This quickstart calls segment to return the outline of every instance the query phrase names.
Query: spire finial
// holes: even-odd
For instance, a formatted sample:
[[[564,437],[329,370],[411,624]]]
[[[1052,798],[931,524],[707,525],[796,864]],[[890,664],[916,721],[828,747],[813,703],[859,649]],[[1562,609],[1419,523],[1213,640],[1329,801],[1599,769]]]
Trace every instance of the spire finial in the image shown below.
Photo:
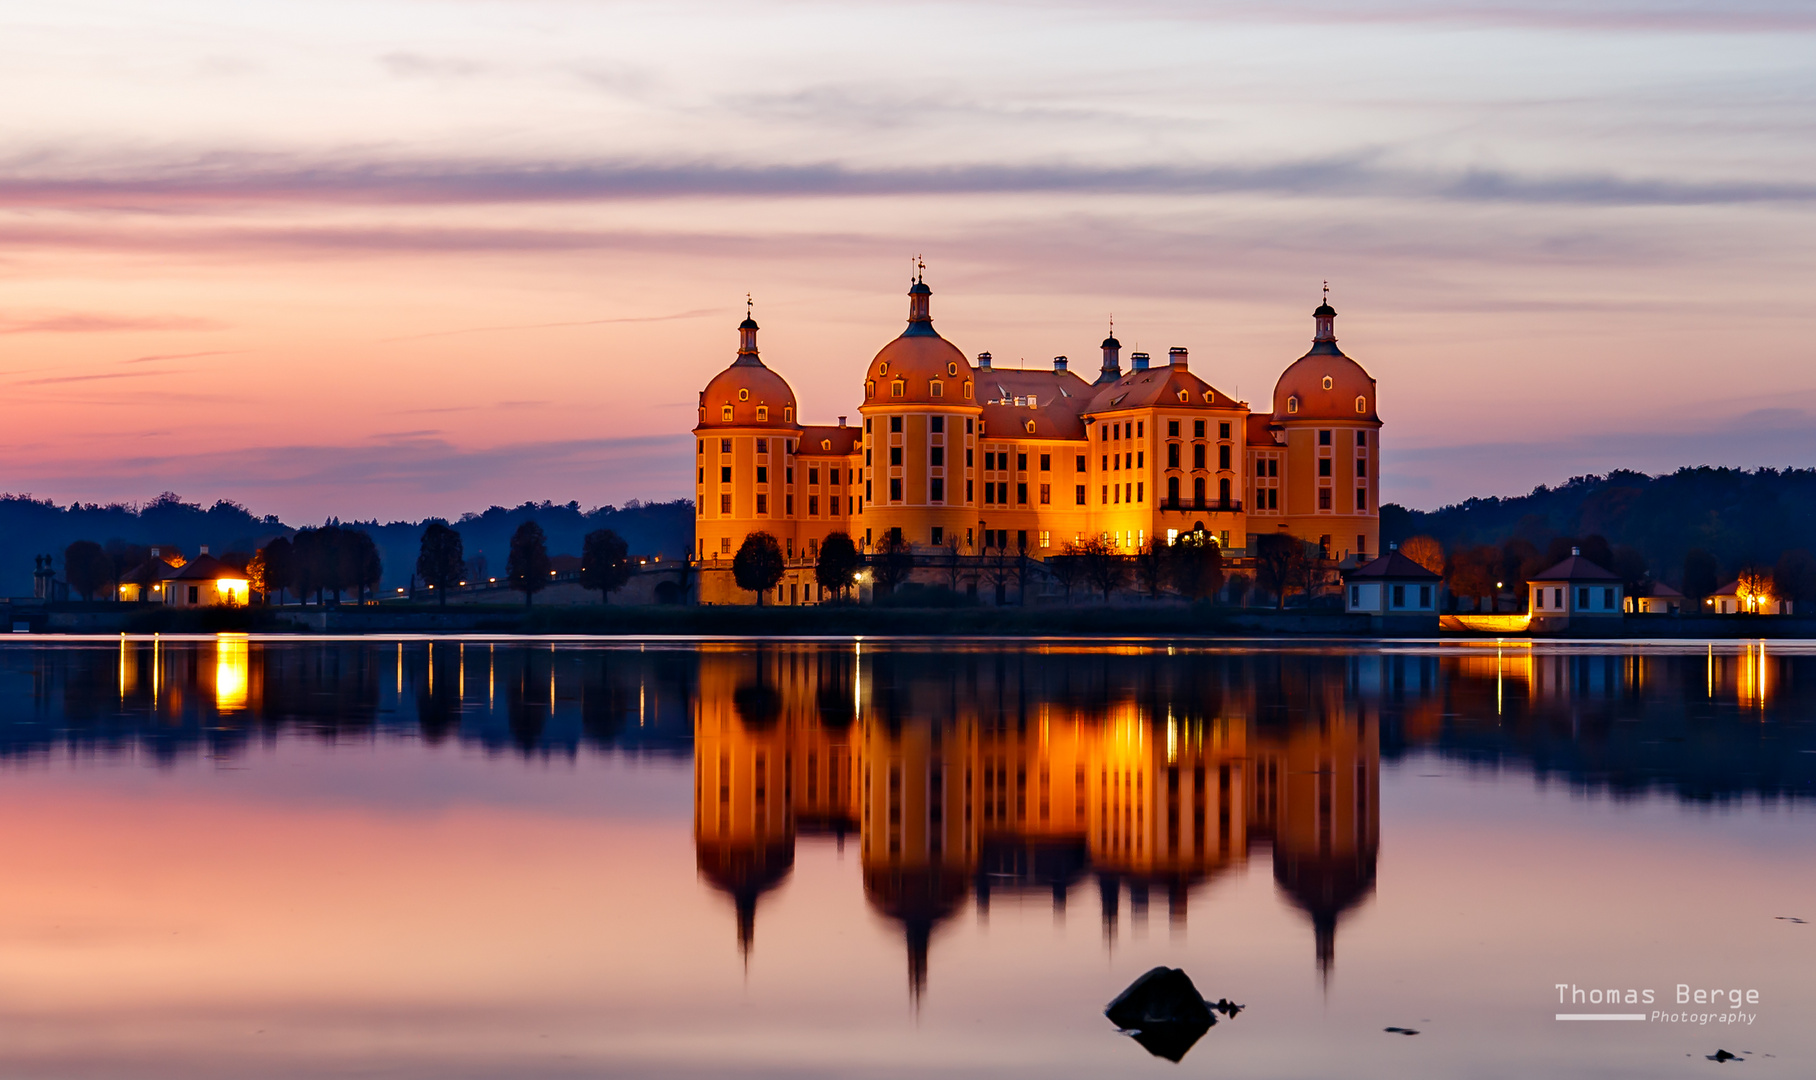
[[[1323,300],[1325,304],[1328,304],[1329,292],[1329,284],[1327,279],[1323,283]]]
[[[916,283],[924,283],[924,275],[925,265],[923,256],[917,254],[915,258],[915,263],[916,275],[915,279]]]
[[[747,292],[747,318],[754,318],[754,301],[751,294]]]

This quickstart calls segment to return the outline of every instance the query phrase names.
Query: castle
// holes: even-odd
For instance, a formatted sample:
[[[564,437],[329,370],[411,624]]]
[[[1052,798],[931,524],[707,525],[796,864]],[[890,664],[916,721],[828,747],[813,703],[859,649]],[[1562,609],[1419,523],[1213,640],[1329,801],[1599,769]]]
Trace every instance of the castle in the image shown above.
[[[1103,340],[1101,368],[1089,383],[1058,357],[1050,370],[998,369],[987,351],[972,361],[933,328],[930,289],[919,275],[909,290],[908,327],[874,356],[863,377],[859,425],[804,425],[790,384],[760,359],[755,320],[742,322],[737,358],[700,392],[696,440],[696,551],[703,602],[749,603],[729,574],[733,556],[749,533],[775,535],[789,564],[774,600],[810,604],[825,597],[812,572],[821,542],[834,531],[849,534],[863,552],[892,534],[919,550],[973,557],[1000,548],[1042,559],[1099,536],[1125,554],[1202,529],[1230,555],[1242,555],[1256,536],[1279,531],[1319,545],[1332,560],[1364,559],[1378,550],[1379,432],[1375,380],[1338,348],[1328,300],[1315,309],[1313,346],[1280,375],[1269,412],[1256,413],[1191,370],[1186,349],[1174,347],[1163,364],[1135,351],[1126,372],[1115,336]]]

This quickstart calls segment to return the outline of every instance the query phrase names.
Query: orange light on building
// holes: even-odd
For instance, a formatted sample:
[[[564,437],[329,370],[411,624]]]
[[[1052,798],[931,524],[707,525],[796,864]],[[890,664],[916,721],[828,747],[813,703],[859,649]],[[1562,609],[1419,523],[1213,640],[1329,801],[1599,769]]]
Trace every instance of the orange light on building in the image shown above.
[[[221,604],[232,606],[245,606],[249,603],[250,579],[219,578],[214,583]]]

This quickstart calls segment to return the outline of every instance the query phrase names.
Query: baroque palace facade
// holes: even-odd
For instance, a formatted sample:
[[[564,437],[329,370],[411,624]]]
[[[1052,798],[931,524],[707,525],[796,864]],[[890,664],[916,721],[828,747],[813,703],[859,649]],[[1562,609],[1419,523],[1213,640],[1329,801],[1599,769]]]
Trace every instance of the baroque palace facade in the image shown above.
[[[749,533],[775,535],[790,565],[775,597],[782,603],[816,603],[813,562],[826,535],[844,531],[866,552],[893,533],[921,551],[972,557],[999,548],[1043,559],[1091,537],[1102,537],[1126,555],[1197,529],[1207,531],[1232,557],[1244,555],[1252,537],[1279,530],[1320,546],[1334,560],[1360,559],[1378,551],[1379,431],[1375,380],[1338,349],[1328,301],[1315,310],[1312,349],[1288,366],[1275,386],[1271,412],[1255,412],[1190,369],[1186,348],[1172,348],[1163,364],[1135,351],[1125,372],[1118,340],[1103,341],[1101,369],[1089,383],[1057,357],[1050,370],[997,369],[986,351],[972,361],[932,328],[929,287],[919,278],[911,285],[908,326],[873,357],[863,378],[859,424],[804,425],[789,383],[761,360],[754,320],[741,323],[738,356],[700,392],[696,440],[696,556],[706,603],[751,602],[730,578],[731,559]]]

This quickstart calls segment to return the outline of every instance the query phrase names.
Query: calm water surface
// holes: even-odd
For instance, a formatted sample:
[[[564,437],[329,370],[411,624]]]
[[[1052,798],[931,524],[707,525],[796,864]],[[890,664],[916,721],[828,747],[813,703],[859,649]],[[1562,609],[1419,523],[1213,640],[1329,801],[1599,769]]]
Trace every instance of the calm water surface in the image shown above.
[[[1707,1075],[1718,1047],[1744,1054],[1747,1075],[1816,1074],[1816,651],[1776,644],[1673,647],[1031,642],[608,643],[544,639],[262,639],[228,637],[0,642],[0,1077],[304,1077],[837,1076],[1646,1077]],[[1173,1065],[1111,1029],[1103,1004],[1154,964],[1184,967],[1205,994],[1247,1004]],[[1752,1016],[1752,1024],[1557,1021],[1560,1011]],[[1651,1007],[1559,1003],[1558,986],[1654,993]],[[1759,994],[1745,1007],[1675,1005],[1677,984]]]

